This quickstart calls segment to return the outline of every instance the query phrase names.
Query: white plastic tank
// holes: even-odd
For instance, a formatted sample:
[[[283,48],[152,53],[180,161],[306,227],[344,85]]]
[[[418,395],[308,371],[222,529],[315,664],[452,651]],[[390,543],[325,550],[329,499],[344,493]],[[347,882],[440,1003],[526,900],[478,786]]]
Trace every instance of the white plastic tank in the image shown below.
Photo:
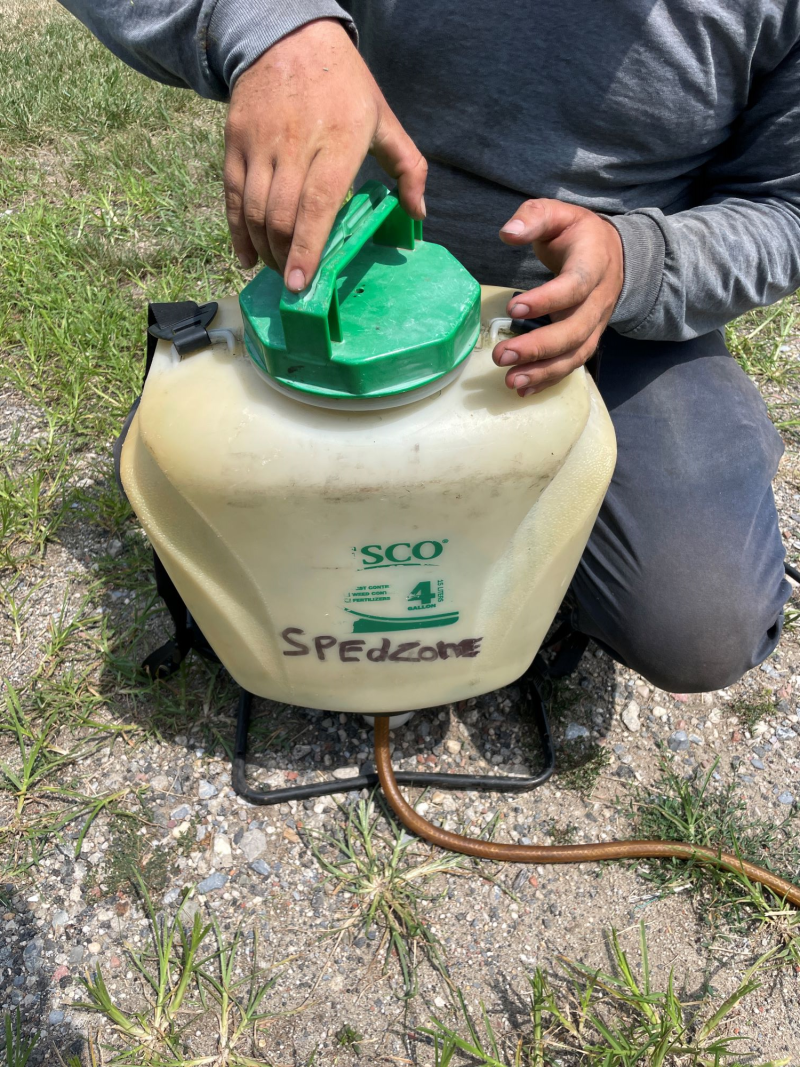
[[[298,705],[347,712],[398,712],[467,698],[512,683],[530,665],[570,583],[609,483],[616,456],[612,424],[593,382],[582,368],[543,393],[520,399],[491,360],[490,323],[504,316],[511,290],[477,285],[444,249],[421,241],[419,227],[404,214],[391,193],[373,183],[344,208],[311,291],[296,298],[266,269],[236,298],[223,299],[210,329],[230,331],[225,340],[180,359],[170,342],[160,341],[122,453],[121,476],[129,500],[193,617],[235,681],[255,694]],[[305,344],[318,362],[296,353]]]

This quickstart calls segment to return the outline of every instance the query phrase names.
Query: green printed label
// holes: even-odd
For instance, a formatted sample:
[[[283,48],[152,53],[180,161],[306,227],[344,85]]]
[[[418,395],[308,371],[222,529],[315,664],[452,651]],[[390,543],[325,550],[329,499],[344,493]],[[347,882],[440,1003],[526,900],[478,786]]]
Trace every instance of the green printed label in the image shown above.
[[[460,615],[458,608],[449,602],[447,577],[431,576],[419,581],[406,573],[405,568],[420,567],[440,569],[449,541],[448,537],[417,540],[397,540],[383,544],[370,544],[351,548],[358,572],[379,570],[387,571],[373,581],[366,580],[355,585],[344,597],[344,611],[355,617],[352,633],[370,633],[450,626],[458,622]]]
[[[442,555],[450,539],[444,538],[440,540],[425,540],[414,543],[410,541],[398,541],[385,546],[374,544],[352,549],[353,555],[359,558],[360,568],[366,570],[396,566],[419,566],[430,565]]]
[[[354,615],[359,616],[353,627],[353,632],[375,632],[405,630],[446,626],[457,623],[459,619],[459,612],[457,611],[441,615],[420,617],[388,617],[364,614],[347,609]]]

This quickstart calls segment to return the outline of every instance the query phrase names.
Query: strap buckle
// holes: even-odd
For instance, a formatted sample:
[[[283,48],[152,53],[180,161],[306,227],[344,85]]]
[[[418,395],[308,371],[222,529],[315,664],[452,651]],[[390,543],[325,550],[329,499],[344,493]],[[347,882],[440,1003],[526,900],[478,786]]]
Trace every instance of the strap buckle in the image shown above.
[[[186,355],[200,348],[209,346],[212,342],[206,329],[218,311],[218,303],[210,302],[201,306],[189,301],[178,304],[150,304],[151,317],[155,320],[148,326],[148,334],[152,337],[171,341],[180,356]],[[169,311],[173,314],[178,310],[191,312],[183,317],[174,319]]]

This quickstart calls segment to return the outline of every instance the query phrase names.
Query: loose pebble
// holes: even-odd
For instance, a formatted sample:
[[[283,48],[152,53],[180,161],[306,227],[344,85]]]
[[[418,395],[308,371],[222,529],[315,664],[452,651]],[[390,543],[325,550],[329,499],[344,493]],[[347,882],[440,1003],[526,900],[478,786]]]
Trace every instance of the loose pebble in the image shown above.
[[[640,712],[640,705],[635,701],[631,701],[624,710],[621,717],[623,723],[630,732],[637,732],[641,729]]]
[[[689,738],[685,730],[677,730],[671,734],[668,740],[668,746],[672,751],[677,752],[685,751],[689,748],[690,744]]]
[[[221,872],[214,871],[197,885],[197,889],[198,893],[205,895],[219,889],[221,889],[228,883],[228,876]]]
[[[564,735],[566,741],[570,741],[589,737],[590,735],[588,728],[575,722],[570,722],[566,728]]]
[[[343,767],[338,767],[333,770],[332,774],[337,780],[341,780],[358,776],[359,772],[358,768],[354,766],[347,766]]]

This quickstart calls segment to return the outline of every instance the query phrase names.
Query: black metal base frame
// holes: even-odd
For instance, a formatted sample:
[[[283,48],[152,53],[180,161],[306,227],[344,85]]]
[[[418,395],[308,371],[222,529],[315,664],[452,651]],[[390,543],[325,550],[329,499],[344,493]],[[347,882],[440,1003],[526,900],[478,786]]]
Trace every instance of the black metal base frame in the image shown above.
[[[533,667],[515,683],[523,689],[523,708],[530,716],[536,728],[545,766],[539,773],[532,777],[480,775],[428,772],[398,772],[395,777],[400,784],[425,788],[429,787],[458,790],[478,790],[517,793],[529,791],[545,783],[555,772],[554,749],[544,702]],[[253,804],[270,805],[361,790],[378,785],[378,774],[373,772],[342,779],[328,779],[312,783],[276,789],[258,790],[248,784],[246,773],[246,764],[252,697],[250,692],[242,689],[239,702],[232,770],[232,786],[236,793]]]

